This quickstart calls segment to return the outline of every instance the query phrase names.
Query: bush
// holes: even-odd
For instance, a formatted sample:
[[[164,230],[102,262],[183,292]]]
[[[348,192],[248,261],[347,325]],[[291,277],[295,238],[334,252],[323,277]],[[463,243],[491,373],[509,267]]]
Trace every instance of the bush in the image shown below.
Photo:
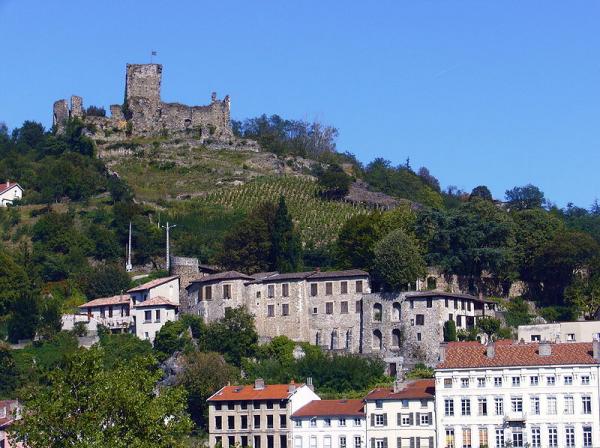
[[[444,335],[444,341],[447,342],[453,342],[457,340],[456,324],[453,320],[449,320],[444,323],[443,331]]]

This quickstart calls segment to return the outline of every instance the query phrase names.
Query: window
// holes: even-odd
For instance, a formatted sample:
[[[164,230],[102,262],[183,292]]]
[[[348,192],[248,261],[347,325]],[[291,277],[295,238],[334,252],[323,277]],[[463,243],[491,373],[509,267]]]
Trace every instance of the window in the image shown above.
[[[547,385],[550,386],[556,385],[555,384],[555,378],[554,376],[551,376],[547,377]]]
[[[480,428],[479,431],[479,442],[480,446],[484,446],[488,444],[488,432],[487,428]]]
[[[235,429],[235,416],[228,416],[228,429]]]
[[[318,295],[318,284],[314,283],[313,282],[310,286],[310,295],[313,296],[313,297]]]
[[[215,419],[215,425],[216,429],[222,429],[222,417],[220,416],[216,416]]]
[[[361,419],[359,418],[355,418],[354,421],[354,426],[361,426]]]
[[[461,315],[457,315],[456,318],[456,326],[461,327],[462,325],[462,317]]]
[[[516,376],[513,376],[512,379],[512,385],[513,387],[517,387],[520,386],[520,377]]]
[[[448,298],[443,299],[445,300],[445,308],[448,308],[449,304],[449,302]]]
[[[145,322],[151,322],[152,318],[152,314],[151,310],[146,310],[144,313],[145,318]]]
[[[275,313],[275,306],[273,305],[268,305],[267,316],[268,317],[274,317]]]
[[[317,426],[317,422],[316,417],[315,419],[314,417],[310,419],[310,427],[315,427]]]
[[[558,446],[558,435],[557,428],[555,427],[549,427],[548,430],[548,444],[549,448],[557,448]]]
[[[281,285],[282,291],[282,297],[289,297],[289,284],[285,283]]]
[[[310,443],[309,447],[312,448],[317,448],[317,440],[316,436],[311,436],[310,439]]]
[[[487,399],[484,397],[479,397],[478,400],[478,415],[482,416],[486,416],[487,414]]]
[[[408,408],[409,406],[409,400],[405,399],[404,398],[401,402],[402,407],[404,408]]]
[[[282,304],[282,316],[289,316],[289,304]]]
[[[422,333],[417,333],[417,341],[421,341],[422,339]]]
[[[431,423],[429,419],[429,414],[425,413],[421,413],[420,416],[420,425],[425,426],[430,425]]]
[[[444,388],[452,388],[452,379],[450,378],[445,378],[444,381]]]
[[[409,426],[413,423],[411,422],[412,418],[412,414],[402,414],[401,417],[400,422],[401,426]]]
[[[302,448],[302,437],[298,437],[297,435],[294,440],[294,448]],[[243,444],[242,446],[244,446]]]
[[[523,406],[522,397],[511,397],[511,408],[512,412],[522,412],[523,410]]]
[[[534,448],[540,448],[541,446],[541,441],[540,428],[538,427],[534,427],[532,428],[531,429],[531,447]]]
[[[241,429],[247,429],[248,425],[248,416],[246,415],[241,415]]]
[[[386,414],[376,414],[374,420],[375,426],[385,426],[386,424]]]
[[[323,439],[323,448],[331,448],[331,436],[325,436]]]
[[[382,321],[382,305],[378,303],[375,303],[373,306],[373,318],[372,316],[373,321],[380,322]]]
[[[279,422],[280,428],[287,428],[287,416],[284,414],[280,414],[280,417]]]
[[[381,400],[376,400],[375,403],[376,409],[383,409],[383,401]]]
[[[541,335],[537,334],[533,335],[531,335],[530,338],[532,342],[537,342],[541,341]]]
[[[106,316],[106,312],[104,307],[101,307],[100,310],[100,314],[102,318],[105,318]]]
[[[421,326],[423,326],[424,325],[425,317],[423,314],[417,314],[416,317],[416,325]]]
[[[260,410],[261,408],[261,403],[257,401],[253,402],[253,409],[256,410]]]
[[[566,427],[565,430],[565,446],[568,448],[574,448],[575,446],[575,437],[574,428],[572,427]]]
[[[445,430],[446,448],[455,448],[455,437],[454,430],[453,428],[449,428]]]
[[[231,297],[231,285],[225,284],[227,285],[223,285],[223,298],[226,299],[230,299]]]
[[[392,347],[399,348],[401,340],[401,332],[399,329],[395,329],[393,330],[392,331]]]
[[[524,439],[523,434],[519,428],[517,431],[516,427],[513,431],[512,436],[512,447],[517,448],[522,448],[524,445]]]
[[[355,436],[354,439],[354,448],[361,448],[361,437],[359,436]]]
[[[497,387],[502,387],[502,377],[494,377],[494,386]]]
[[[209,301],[212,300],[212,286],[205,286],[204,294],[205,298],[205,300]]]
[[[302,427],[302,420],[296,420],[295,423],[295,427],[300,428]]]
[[[575,335],[574,333],[571,333],[567,334],[567,341],[572,342],[570,341],[575,341]]]
[[[463,428],[463,435],[462,433],[463,438],[463,442],[462,447],[465,448],[470,448],[472,447],[471,442],[471,429],[469,428]]]
[[[410,299],[412,300],[409,300],[410,309],[414,309],[414,300]]]
[[[539,377],[537,376],[530,376],[530,385],[533,386],[537,386],[539,383]]]
[[[531,410],[532,414],[537,415],[541,414],[540,413],[540,401],[539,397],[534,396],[530,398],[531,406]]]
[[[261,425],[261,420],[260,415],[254,415],[254,421],[253,423],[254,429],[259,429]]]
[[[591,397],[587,395],[586,396],[582,396],[582,406],[583,406],[582,410],[583,414],[591,414],[592,412],[591,401]]]
[[[267,288],[267,297],[270,298],[274,298],[275,296],[275,286],[273,285],[268,285]]]
[[[362,304],[361,300],[357,300],[355,303],[355,313],[360,313],[362,310]]]
[[[570,375],[566,375],[568,376],[564,376],[564,384],[567,385],[572,385],[573,383],[573,377]]]
[[[113,307],[111,306],[110,305],[108,309],[109,313],[109,317],[113,317]]]
[[[344,418],[340,418],[339,421],[339,426],[341,427],[345,427],[346,425],[346,419]]]
[[[581,384],[584,385],[589,385],[590,383],[590,377],[587,375],[583,375],[585,376],[581,376]]]
[[[346,437],[344,436],[340,436],[339,439],[339,448],[346,448]]]
[[[313,314],[316,314],[314,315],[318,314],[318,309],[317,307],[313,307]]]
[[[569,415],[574,414],[574,400],[573,396],[565,396],[564,399],[564,414]]]
[[[547,413],[551,415],[556,415],[557,413],[557,402],[556,397],[548,397],[547,400],[548,411]]]
[[[246,402],[242,402],[240,403],[240,407],[242,410],[246,410],[247,408],[248,403]]]
[[[458,303],[457,299],[454,299],[454,309],[457,310],[458,308]]]
[[[227,407],[228,410],[234,410],[235,408],[235,403],[233,402],[228,402]]]
[[[592,446],[592,427],[588,426],[584,426],[583,429],[583,446],[586,448],[591,448]]]
[[[340,313],[343,314],[348,314],[349,310],[348,306],[348,302],[346,301],[342,301],[340,304]]]
[[[453,399],[445,399],[444,402],[445,416],[454,416],[454,404]]]
[[[495,415],[496,415],[500,416],[504,414],[503,405],[503,398],[501,397],[495,397],[494,401],[495,405]]]
[[[380,331],[379,330],[375,330],[373,331],[373,335],[372,348],[375,350],[380,350],[383,348],[382,343],[382,335]]]
[[[326,314],[333,314],[333,302],[326,302],[325,307]]]
[[[333,286],[332,282],[326,282],[325,285],[325,290],[326,288],[325,294],[328,295],[332,295],[333,293]]]
[[[340,290],[341,294],[347,294],[348,292],[348,282],[346,281],[341,281],[340,284]]]
[[[355,288],[356,286],[356,292],[358,293],[362,293],[363,291],[363,281],[361,280],[357,280],[356,283]]]
[[[324,421],[324,427],[331,427],[331,419],[329,418],[325,418]]]
[[[468,388],[469,386],[469,378],[461,378],[461,387],[464,388]]]
[[[216,437],[215,438],[215,444],[217,445],[221,445],[222,447],[222,437],[218,436]]]
[[[426,303],[427,308],[432,308],[432,298],[427,298]]]
[[[477,377],[477,381],[478,387],[480,387],[481,388],[486,386],[486,378],[484,377],[479,377],[478,379]]]
[[[495,437],[496,447],[503,447],[505,439],[504,438],[504,429],[500,428],[497,428],[495,431]]]

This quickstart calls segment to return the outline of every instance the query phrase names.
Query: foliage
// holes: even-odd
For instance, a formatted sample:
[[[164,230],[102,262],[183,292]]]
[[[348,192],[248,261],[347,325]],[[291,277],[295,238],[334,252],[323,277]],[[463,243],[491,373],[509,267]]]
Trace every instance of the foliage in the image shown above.
[[[492,201],[493,199],[492,195],[490,191],[487,186],[483,185],[481,185],[474,188],[473,189],[469,197],[469,199],[476,198],[484,199],[485,200]]]
[[[323,189],[323,194],[327,197],[333,199],[338,199],[342,198],[347,194],[353,178],[345,172],[342,167],[336,164],[333,164],[324,169],[317,170],[317,179],[320,185]]]
[[[456,324],[453,320],[449,320],[445,322],[444,323],[443,331],[444,341],[447,342],[453,342],[457,340]]]
[[[293,223],[292,218],[288,211],[284,196],[281,195],[273,223],[273,229],[271,233],[271,265],[274,270],[280,272],[296,272],[301,269],[302,257],[301,241]]]
[[[42,300],[40,306],[40,320],[37,329],[38,334],[44,338],[48,339],[61,331],[62,325],[62,307],[61,302],[59,299],[51,297],[47,297]]]
[[[336,256],[338,264],[340,268],[357,268],[369,270],[373,265],[375,257],[374,250],[376,243],[380,240],[383,235],[382,222],[382,214],[377,212],[366,215],[359,215],[352,217],[345,222],[340,231],[337,241]]]
[[[419,379],[434,378],[434,369],[429,367],[421,363],[417,363],[412,370],[408,371],[405,375],[406,379]]]
[[[156,335],[154,342],[154,347],[160,359],[165,359],[177,352],[189,353],[195,349],[195,343],[202,348],[206,345],[205,338],[207,330],[203,320],[198,316],[187,314],[181,316],[179,320],[165,323]]]
[[[466,329],[459,329],[457,332],[457,340],[460,341],[476,341],[478,337],[478,332],[477,328],[473,327],[474,328]]]
[[[113,370],[103,370],[102,349],[94,347],[88,350],[79,350],[68,360],[64,369],[52,372],[49,377],[50,387],[37,387],[27,395],[22,418],[11,428],[17,441],[25,442],[31,448],[49,448],[69,446],[92,447],[183,447],[179,439],[191,429],[191,423],[185,411],[185,394],[181,388],[164,388],[157,394],[154,389],[162,373],[153,369],[152,360],[137,360],[117,365]]]
[[[376,244],[373,251],[375,256],[374,263],[374,274],[388,290],[405,290],[408,286],[424,276],[426,272],[426,266],[418,243],[414,237],[408,234],[401,229],[397,229],[388,234]]]
[[[537,187],[531,184],[521,187],[515,187],[512,189],[506,191],[505,195],[508,206],[510,210],[520,210],[540,208],[544,206],[546,203],[543,192]]]
[[[520,325],[527,325],[531,323],[532,316],[530,313],[530,309],[528,304],[524,299],[519,297],[511,300],[507,302],[505,306],[506,310],[505,315],[505,320],[508,326],[516,328]]]
[[[32,290],[24,293],[14,302],[11,308],[11,313],[8,322],[8,337],[10,341],[15,343],[20,340],[31,339],[35,336],[38,326],[40,313],[39,306],[38,297],[35,292]]]
[[[104,107],[100,106],[100,107],[92,105],[91,105],[85,109],[85,114],[87,116],[105,117],[106,115],[106,111]]]
[[[585,275],[581,273],[577,274],[574,281],[566,288],[565,295],[566,301],[569,306],[580,315],[589,320],[597,319],[600,311],[600,274],[596,272],[590,275]]]
[[[6,399],[10,398],[17,385],[17,378],[18,374],[17,367],[9,346],[0,341],[0,399]]]
[[[501,323],[500,320],[490,317],[486,317],[478,319],[477,323],[477,327],[479,331],[487,335],[489,339],[496,337],[501,327]]]
[[[224,318],[210,323],[207,327],[206,343],[208,351],[214,351],[223,354],[227,362],[239,367],[243,358],[253,356],[255,352],[258,339],[254,324],[254,316],[243,307],[238,308],[226,308]]]
[[[82,274],[80,281],[86,296],[89,300],[101,297],[108,297],[122,293],[128,290],[131,284],[131,280],[128,274],[122,266],[115,263],[104,264],[91,268]]]
[[[146,359],[154,355],[151,343],[147,340],[142,340],[130,333],[116,334],[112,334],[109,332],[100,335],[100,346],[103,350],[103,361],[105,369],[112,369],[121,363],[127,363],[140,358]]]
[[[239,371],[234,367],[226,363],[222,355],[214,352],[204,352],[194,351],[187,354],[183,357],[182,370],[177,376],[176,382],[186,390],[187,394],[188,409],[192,418],[198,427],[207,426],[208,418],[208,408],[206,400],[214,393],[222,387],[239,379]]]

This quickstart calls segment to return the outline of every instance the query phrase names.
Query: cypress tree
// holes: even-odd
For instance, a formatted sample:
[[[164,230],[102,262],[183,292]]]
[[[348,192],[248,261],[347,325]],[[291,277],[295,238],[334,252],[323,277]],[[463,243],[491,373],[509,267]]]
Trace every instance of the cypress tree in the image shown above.
[[[271,238],[271,257],[273,268],[280,272],[292,272],[300,270],[302,265],[302,250],[300,237],[295,228],[290,214],[287,207],[283,194],[279,201],[278,207],[276,211]]]

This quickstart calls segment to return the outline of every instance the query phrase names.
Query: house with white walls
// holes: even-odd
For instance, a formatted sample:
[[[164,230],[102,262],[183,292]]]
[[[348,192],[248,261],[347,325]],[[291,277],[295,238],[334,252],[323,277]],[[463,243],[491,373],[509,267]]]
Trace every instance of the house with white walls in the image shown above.
[[[364,448],[366,443],[366,420],[363,399],[339,399],[337,400],[313,400],[295,412],[291,418],[293,423],[292,430],[293,448]]]
[[[19,184],[14,182],[7,181],[0,184],[0,207],[6,207],[12,205],[15,200],[21,200],[23,193],[23,188]]]

